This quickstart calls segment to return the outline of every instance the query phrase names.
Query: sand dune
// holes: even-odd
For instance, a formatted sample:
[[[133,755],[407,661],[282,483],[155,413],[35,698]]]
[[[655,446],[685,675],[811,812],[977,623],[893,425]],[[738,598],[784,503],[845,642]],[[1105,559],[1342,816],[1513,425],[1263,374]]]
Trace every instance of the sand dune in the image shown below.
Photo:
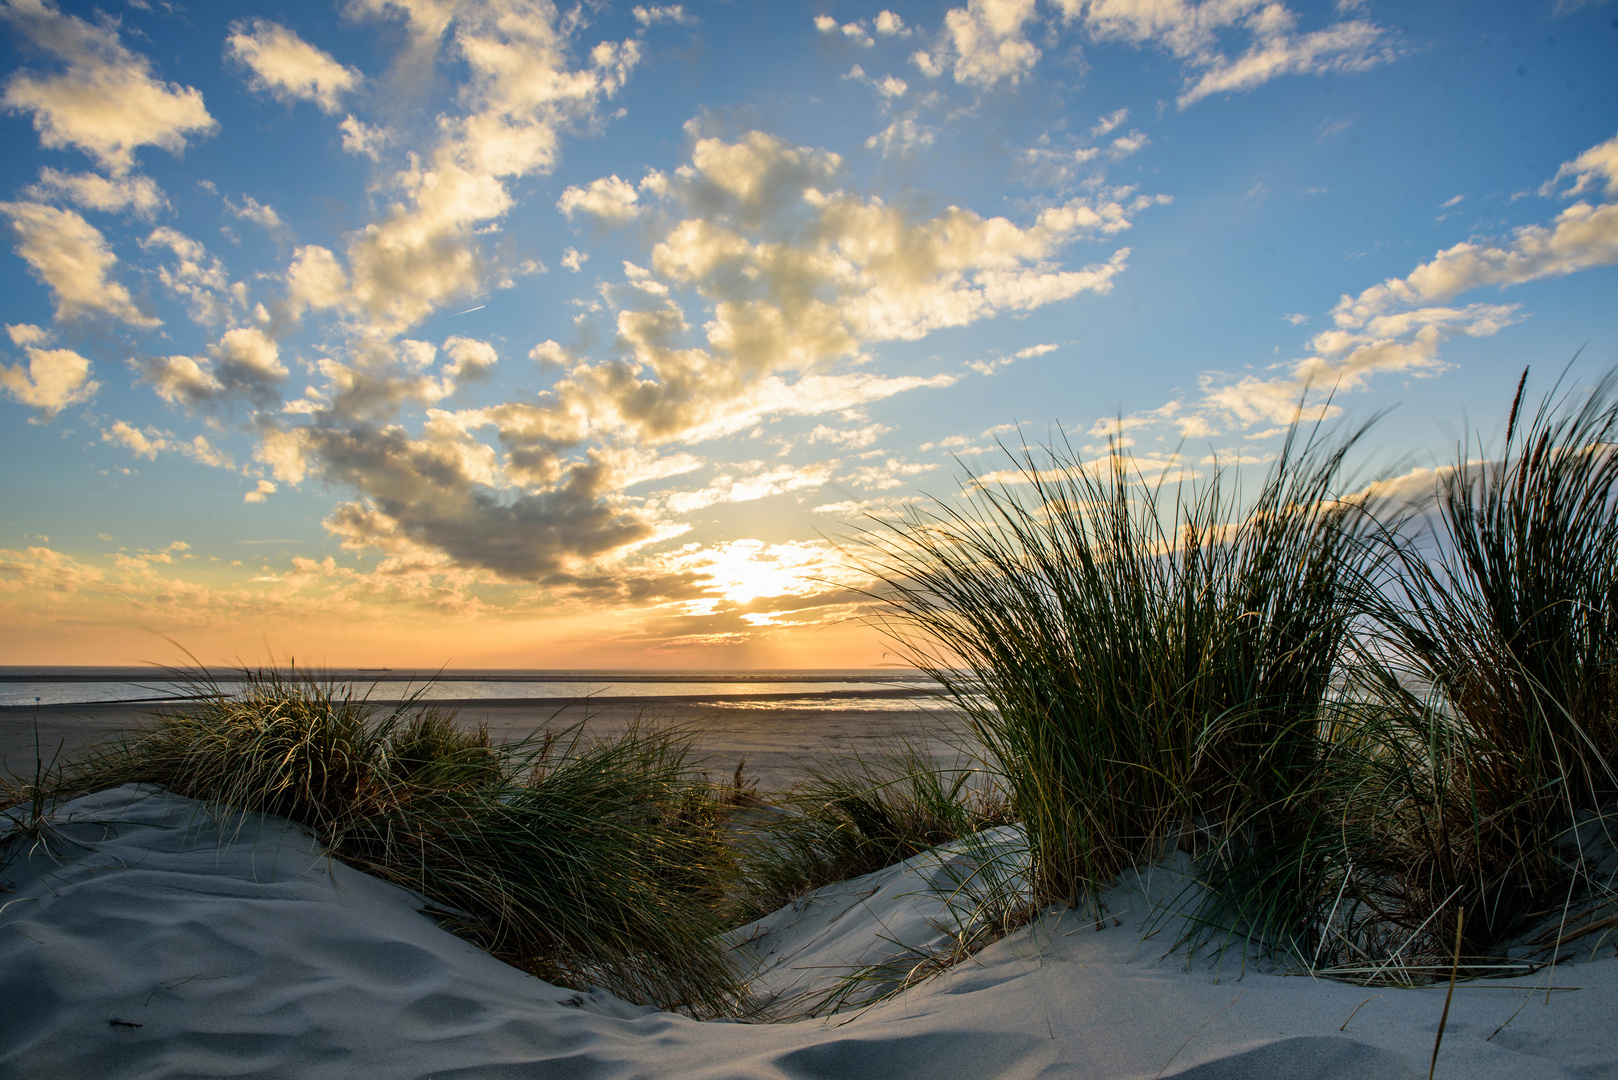
[[[685,1077],[707,1080],[919,1080],[1035,1077],[1365,1080],[1425,1076],[1444,990],[1375,990],[1225,964],[1220,970],[1144,938],[1144,881],[1112,893],[1102,930],[1077,912],[1056,912],[939,977],[858,1013],[792,1023],[701,1022],[547,984],[483,954],[418,911],[421,898],[321,856],[311,839],[285,820],[253,814],[220,823],[191,801],[129,786],[63,806],[52,858],[40,853],[7,869],[0,913],[0,1075],[11,1077],[564,1077],[574,1080]],[[1437,1075],[1521,1080],[1618,1077],[1618,965],[1608,944],[1603,957],[1558,967],[1548,1005],[1544,979],[1464,984],[1456,992]],[[816,893],[742,933],[767,962],[759,988],[784,999],[822,963],[865,962],[937,932],[938,876],[956,854],[933,855]]]

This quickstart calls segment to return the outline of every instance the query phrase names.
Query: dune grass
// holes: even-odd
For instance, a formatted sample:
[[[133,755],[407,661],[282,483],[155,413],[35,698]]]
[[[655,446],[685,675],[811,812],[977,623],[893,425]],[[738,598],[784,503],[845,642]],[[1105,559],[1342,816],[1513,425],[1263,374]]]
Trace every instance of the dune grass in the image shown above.
[[[1401,843],[1396,866],[1383,861],[1378,876],[1394,885],[1393,922],[1426,921],[1437,906],[1464,911],[1468,949],[1476,951],[1516,931],[1528,915],[1555,907],[1593,882],[1581,881],[1583,854],[1557,843],[1580,813],[1594,813],[1618,795],[1618,521],[1618,371],[1575,393],[1554,389],[1528,415],[1525,372],[1512,403],[1502,449],[1491,461],[1481,446],[1459,445],[1455,464],[1443,474],[1425,533],[1398,545],[1390,579],[1370,599],[1377,638],[1369,652],[1378,662],[1365,666],[1386,727],[1373,763],[1385,779],[1382,812],[1393,819],[1377,831]]]
[[[730,921],[740,924],[763,915],[820,886],[874,872],[932,848],[1012,820],[1011,806],[982,765],[961,751],[951,763],[940,762],[918,742],[899,736],[872,753],[842,755],[808,763],[808,779],[790,792],[774,795],[772,815],[745,835],[730,905]]]
[[[1354,435],[1331,447],[1311,440],[1294,427],[1256,500],[1240,515],[1240,493],[1217,467],[1206,482],[1149,480],[1121,450],[1089,466],[1064,449],[1021,453],[1014,483],[968,485],[968,509],[939,504],[867,539],[877,552],[866,565],[884,584],[889,628],[915,663],[938,680],[974,727],[1030,836],[1040,898],[1075,905],[1093,900],[1124,869],[1156,856],[1170,840],[1217,847],[1226,875],[1251,877],[1299,825],[1295,806],[1321,763],[1319,712],[1352,618],[1362,547],[1360,507],[1333,499]]]
[[[1255,498],[1245,502],[1216,464],[1204,480],[1148,478],[1124,451],[1085,464],[1064,447],[1022,452],[1011,480],[966,484],[966,505],[939,504],[864,536],[888,631],[916,664],[937,678],[970,721],[1031,840],[1040,899],[1091,905],[1122,870],[1162,856],[1171,844],[1192,851],[1201,874],[1189,907],[1192,943],[1235,933],[1283,949],[1309,967],[1410,972],[1450,955],[1449,927],[1463,911],[1467,956],[1483,956],[1532,918],[1593,887],[1558,838],[1618,794],[1613,767],[1618,725],[1618,379],[1610,373],[1581,396],[1552,393],[1529,418],[1519,388],[1496,459],[1464,443],[1432,499],[1403,506],[1347,491],[1344,460],[1366,429],[1329,443],[1294,426]]]
[[[52,794],[58,798],[126,783],[150,783],[223,809],[281,814],[305,826],[328,850],[351,865],[422,893],[447,925],[509,963],[563,986],[604,988],[630,1000],[707,1015],[729,1011],[739,995],[739,977],[716,939],[725,928],[714,901],[731,871],[732,859],[719,831],[716,805],[689,762],[689,733],[636,726],[611,741],[586,740],[579,726],[550,728],[519,744],[491,745],[486,730],[461,728],[447,715],[410,699],[384,712],[347,689],[272,670],[249,672],[238,694],[203,680],[203,702],[163,714],[65,769]]]

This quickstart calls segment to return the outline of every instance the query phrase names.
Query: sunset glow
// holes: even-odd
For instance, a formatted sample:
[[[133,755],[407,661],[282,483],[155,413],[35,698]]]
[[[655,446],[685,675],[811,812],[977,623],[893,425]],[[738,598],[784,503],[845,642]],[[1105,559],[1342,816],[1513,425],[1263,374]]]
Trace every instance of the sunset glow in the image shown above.
[[[123,663],[198,659],[476,667],[845,667],[889,663],[845,547],[860,529],[1009,465],[1000,448],[1064,437],[1089,456],[1115,431],[1143,462],[1265,464],[1306,391],[1314,414],[1358,419],[1391,407],[1372,440],[1381,465],[1420,470],[1449,455],[1460,430],[1497,431],[1519,371],[1531,364],[1542,391],[1581,348],[1575,381],[1618,363],[1618,8],[1575,0],[1477,5],[1097,0],[973,0],[968,4],[554,4],[539,0],[295,0],[277,7],[0,0],[8,42],[0,210],[9,228],[0,363],[0,646],[8,664]]]

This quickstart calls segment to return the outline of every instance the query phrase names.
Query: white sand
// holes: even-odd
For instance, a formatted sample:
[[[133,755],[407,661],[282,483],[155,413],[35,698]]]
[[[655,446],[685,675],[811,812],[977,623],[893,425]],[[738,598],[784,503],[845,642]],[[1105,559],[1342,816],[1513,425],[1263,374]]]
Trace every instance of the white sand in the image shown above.
[[[67,805],[64,832],[82,843],[8,869],[0,906],[0,1077],[476,1077],[845,1080],[1031,1077],[1363,1080],[1425,1076],[1445,991],[1372,989],[1225,967],[1222,976],[1141,936],[1145,905],[1122,888],[1110,898],[1119,922],[1099,932],[1076,913],[1053,914],[941,976],[864,1011],[823,1021],[769,1024],[705,1023],[551,986],[488,957],[416,911],[421,898],[321,857],[311,841],[286,821],[251,814],[225,833],[191,801],[126,787]],[[1618,1077],[1618,965],[1608,944],[1601,958],[1557,967],[1550,1002],[1526,980],[1464,984],[1456,990],[1437,1075],[1506,1080]],[[942,909],[927,880],[947,880],[957,851],[832,887],[745,931],[768,964],[759,988],[785,1002],[821,977],[819,964],[868,963],[905,944],[925,944]],[[1485,1040],[1521,1006],[1508,1028]]]

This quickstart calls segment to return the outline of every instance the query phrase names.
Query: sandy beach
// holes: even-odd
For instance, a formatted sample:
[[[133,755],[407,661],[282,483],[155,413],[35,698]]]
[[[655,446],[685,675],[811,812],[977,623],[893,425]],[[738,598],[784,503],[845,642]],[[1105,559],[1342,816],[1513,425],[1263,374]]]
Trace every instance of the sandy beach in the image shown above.
[[[591,993],[558,988],[496,961],[421,914],[422,898],[328,859],[290,822],[254,814],[219,823],[191,801],[128,786],[62,807],[54,859],[37,856],[10,867],[0,917],[0,981],[8,990],[0,1022],[0,1075],[22,1079],[207,1076],[436,1078],[691,1078],[695,1080],[1022,1080],[1028,1078],[1250,1080],[1390,1080],[1426,1076],[1446,988],[1403,990],[1289,976],[1232,949],[1219,961],[1170,949],[1173,928],[1147,929],[1154,904],[1177,885],[1170,874],[1133,876],[1105,896],[1106,919],[1057,909],[955,968],[870,1008],[820,1020],[765,1024],[697,1021]],[[1482,1080],[1582,1080],[1618,1076],[1612,1033],[1618,1014],[1618,966],[1610,942],[1592,950],[1588,941],[1559,965],[1527,978],[1463,983],[1455,992],[1435,1075]],[[755,965],[757,985],[779,995],[937,936],[943,903],[938,885],[971,854],[957,847],[820,890],[734,935],[738,962]]]
[[[600,696],[585,702],[559,703],[554,699],[450,699],[431,703],[454,713],[465,725],[486,724],[495,742],[517,741],[546,726],[584,723],[586,733],[610,737],[636,721],[691,728],[698,733],[693,746],[705,769],[726,777],[745,759],[746,773],[766,790],[782,790],[804,777],[803,760],[828,754],[873,752],[897,736],[931,747],[939,761],[954,760],[952,728],[960,728],[959,719],[927,698],[866,696],[855,698],[843,692],[819,704],[811,694],[716,699],[711,696],[670,697]],[[136,726],[152,709],[174,707],[117,703],[27,707],[0,707],[0,767],[16,775],[32,775],[36,756],[36,721],[39,747],[47,764],[56,753],[66,760],[95,742]]]

